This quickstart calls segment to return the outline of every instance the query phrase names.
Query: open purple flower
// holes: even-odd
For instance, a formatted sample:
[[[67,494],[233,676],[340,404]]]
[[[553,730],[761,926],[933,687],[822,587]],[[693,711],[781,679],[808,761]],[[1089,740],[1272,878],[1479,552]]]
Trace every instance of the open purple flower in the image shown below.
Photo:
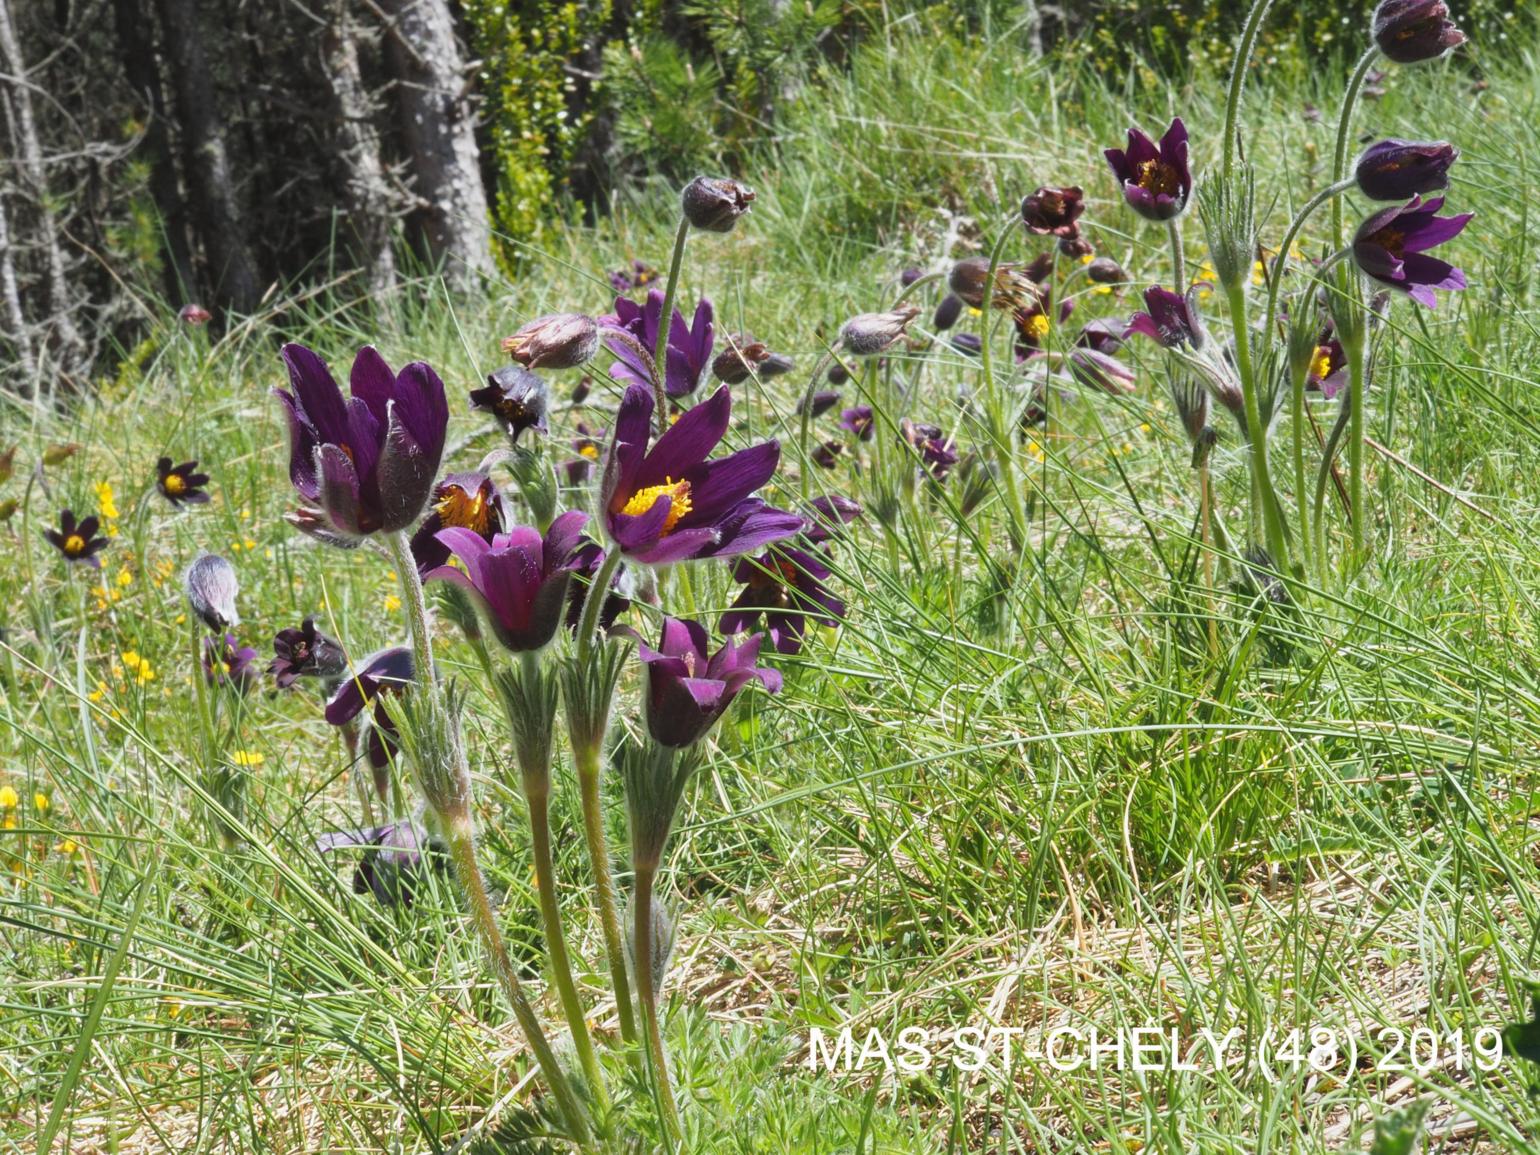
[[[494,480],[488,474],[474,473],[449,474],[435,487],[427,515],[411,539],[410,549],[420,575],[448,562],[450,550],[436,538],[440,530],[451,527],[465,528],[489,542],[507,523],[507,512],[503,497]]]
[[[274,656],[266,671],[274,677],[278,689],[289,689],[300,677],[316,677],[328,680],[338,679],[346,668],[346,656],[341,644],[317,630],[313,618],[306,617],[300,627],[280,629],[273,639]]]
[[[1077,186],[1062,187],[1041,187],[1025,198],[1022,205],[1023,223],[1030,232],[1039,235],[1050,235],[1067,239],[1079,238],[1079,219],[1084,210],[1083,190]]]
[[[1203,329],[1192,299],[1158,286],[1150,286],[1143,294],[1147,311],[1134,314],[1124,332],[1125,337],[1136,333],[1149,337],[1168,349],[1200,346],[1203,341]]]
[[[782,654],[799,653],[808,624],[814,621],[834,628],[844,619],[845,604],[831,593],[825,584],[833,573],[816,553],[788,545],[780,545],[754,559],[740,559],[733,569],[733,580],[746,586],[718,622],[722,635],[730,636],[751,630],[763,618],[774,648]]]
[[[383,906],[411,906],[417,889],[427,878],[431,870],[446,870],[449,858],[417,822],[403,819],[383,826],[322,834],[316,841],[317,852],[324,853],[355,846],[366,848],[352,878],[352,887],[355,894],[371,893]]]
[[[670,321],[664,380],[666,392],[671,397],[683,397],[695,391],[712,359],[714,344],[713,306],[709,299],[703,297],[697,306],[692,323],[688,327],[682,313],[676,307]],[[643,306],[625,297],[617,297],[614,302],[615,314],[600,319],[601,335],[604,328],[627,330],[649,354],[656,348],[664,295],[661,290],[651,289]],[[611,377],[624,384],[652,385],[648,365],[631,343],[606,336],[604,345],[620,360],[610,368]]]
[[[501,367],[487,377],[487,385],[470,392],[469,399],[473,408],[493,415],[515,445],[521,433],[530,428],[543,435],[548,432],[547,416],[549,391],[545,381],[535,373],[515,363]]]
[[[1367,276],[1385,286],[1405,293],[1419,303],[1431,308],[1436,307],[1435,289],[1460,290],[1466,288],[1466,278],[1460,269],[1442,260],[1427,255],[1425,251],[1458,236],[1473,215],[1469,213],[1448,217],[1434,215],[1444,202],[1442,197],[1426,201],[1414,196],[1407,204],[1386,208],[1368,218],[1357,230],[1352,245],[1354,261]]]
[[[437,538],[465,568],[445,564],[428,572],[425,581],[450,580],[474,594],[500,643],[512,652],[539,650],[549,642],[563,619],[574,553],[581,541],[588,515],[574,510],[555,518],[544,538],[533,528],[516,527],[487,541],[470,530],[454,526],[440,531]]]
[[[708,656],[708,634],[700,622],[665,617],[658,649],[653,649],[639,639],[638,655],[647,668],[646,718],[649,735],[662,746],[686,747],[702,739],[742,689],[755,680],[772,693],[780,691],[782,680],[778,670],[756,667],[761,636],[727,640],[717,652]]]
[[[60,516],[60,528],[56,530],[46,529],[43,536],[71,563],[82,563],[100,569],[101,561],[95,555],[108,544],[109,538],[98,536],[99,520],[97,516],[89,516],[77,522],[72,510],[64,509]]]
[[[1332,399],[1348,380],[1347,360],[1342,345],[1332,334],[1332,329],[1328,326],[1321,334],[1311,359],[1306,378],[1306,389],[1320,391],[1327,399]]]
[[[215,685],[229,685],[243,693],[256,679],[259,672],[252,666],[258,654],[254,648],[240,645],[235,635],[227,634],[222,637],[204,638],[203,655],[203,667],[206,680]]]
[[[875,431],[875,421],[873,407],[862,405],[844,409],[841,414],[840,427],[844,429],[862,441],[870,441]]]
[[[162,495],[174,505],[191,504],[203,504],[209,502],[210,496],[203,487],[211,480],[208,474],[197,471],[197,460],[190,460],[174,465],[170,457],[161,457],[157,463],[157,488]]]
[[[941,481],[958,461],[955,441],[945,436],[944,431],[938,426],[904,419],[901,423],[901,434],[905,442],[919,454],[923,466],[933,479]]]
[[[572,439],[571,444],[577,456],[561,464],[568,485],[578,486],[586,482],[591,474],[593,465],[602,457],[603,442],[607,432],[603,430],[592,430],[580,421],[576,427],[578,436]]]
[[[383,693],[399,693],[415,679],[412,652],[404,647],[391,647],[373,654],[353,676],[342,681],[325,706],[324,715],[329,725],[342,726],[354,721],[370,705],[374,705],[374,723],[370,731],[368,754],[372,766],[381,770],[393,758],[398,747],[397,731],[379,700]]]
[[[715,460],[706,459],[727,432],[732,403],[726,386],[686,412],[648,449],[654,403],[649,389],[635,383],[627,388],[617,412],[614,436],[605,467],[601,496],[605,533],[627,558],[653,566],[703,557],[740,555],[798,532],[803,524],[799,516],[772,508],[751,495],[769,481],[779,463],[780,445],[774,439]]]
[[[1188,160],[1188,135],[1181,118],[1175,118],[1158,145],[1137,128],[1129,128],[1126,149],[1106,149],[1104,154],[1115,177],[1121,186],[1125,200],[1140,215],[1152,221],[1167,221],[1181,214],[1191,194],[1193,183]]]
[[[414,361],[395,375],[373,346],[365,346],[355,357],[350,376],[351,400],[345,402],[324,361],[308,348],[290,342],[282,350],[294,391],[273,390],[284,404],[289,418],[291,482],[306,501],[318,505],[335,530],[354,537],[407,528],[419,518],[430,494],[444,448],[449,413],[443,383],[428,364]]]
[[[1013,320],[1016,330],[1015,353],[1018,361],[1027,360],[1040,355],[1042,344],[1052,327],[1052,316],[1053,310],[1051,289],[1045,287],[1027,303],[1013,312]],[[1072,313],[1075,305],[1074,300],[1064,300],[1059,306],[1057,315],[1059,324],[1063,324]]]

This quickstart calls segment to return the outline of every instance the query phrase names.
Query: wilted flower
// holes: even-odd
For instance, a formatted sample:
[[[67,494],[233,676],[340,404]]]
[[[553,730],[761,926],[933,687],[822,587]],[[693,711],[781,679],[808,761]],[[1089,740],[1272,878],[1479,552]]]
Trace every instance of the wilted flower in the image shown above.
[[[862,405],[844,409],[841,415],[840,427],[849,432],[860,440],[870,441],[875,432],[874,410],[869,406]]]
[[[1083,385],[1114,395],[1124,395],[1134,392],[1136,378],[1133,372],[1121,362],[1108,354],[1086,347],[1076,347],[1069,352],[1068,361],[1071,375]]]
[[[99,519],[94,515],[77,522],[72,510],[66,509],[61,512],[59,530],[48,529],[43,532],[46,539],[57,548],[69,563],[83,563],[99,569],[101,562],[95,555],[109,543],[107,537],[98,537]]]
[[[528,323],[502,342],[502,348],[514,361],[528,369],[563,369],[579,367],[592,359],[598,349],[599,325],[590,315],[570,313],[557,313],[541,316]]]
[[[57,466],[75,455],[81,448],[79,443],[68,442],[70,443],[58,443],[45,447],[40,456],[42,464],[49,467]]]
[[[655,650],[639,640],[638,654],[647,669],[646,720],[649,734],[659,745],[677,748],[691,745],[703,738],[741,690],[755,680],[772,693],[780,691],[782,679],[778,670],[756,667],[761,635],[727,640],[717,652],[708,657],[708,634],[700,622],[665,617],[659,647]]]
[[[538,650],[550,641],[563,618],[574,553],[580,542],[587,515],[576,510],[555,517],[544,537],[535,529],[520,526],[494,536],[490,543],[468,529],[453,527],[441,530],[436,537],[464,567],[445,564],[426,573],[425,581],[448,580],[474,594],[501,645],[513,652]]]
[[[1460,290],[1466,288],[1466,278],[1460,269],[1442,260],[1426,255],[1426,250],[1456,237],[1472,217],[1470,213],[1449,217],[1435,216],[1444,198],[1435,198],[1424,203],[1415,195],[1407,204],[1386,208],[1368,218],[1358,229],[1352,244],[1354,260],[1366,275],[1389,288],[1404,292],[1414,300],[1430,308],[1436,307],[1435,289]]]
[[[852,317],[841,330],[840,338],[843,350],[855,357],[875,356],[885,351],[905,336],[909,325],[919,311],[917,306],[906,302],[887,312],[863,314]]]
[[[798,404],[797,409],[798,415],[807,410],[814,417],[820,416],[839,403],[842,394],[835,390],[819,390],[807,395]]]
[[[411,650],[404,647],[392,647],[373,654],[354,675],[342,681],[327,703],[324,712],[325,719],[331,725],[342,726],[351,722],[372,704],[376,708],[367,750],[371,764],[378,769],[387,765],[394,756],[397,746],[396,731],[388,714],[378,700],[383,693],[399,693],[415,679]]]
[[[605,469],[601,497],[605,533],[626,557],[656,566],[699,557],[740,555],[800,530],[802,520],[751,496],[773,476],[780,456],[779,442],[771,440],[715,460],[706,460],[728,430],[732,402],[726,386],[686,412],[648,449],[654,400],[646,387],[628,386],[617,413],[614,436]]]
[[[681,210],[691,227],[705,231],[723,233],[730,232],[739,218],[748,212],[755,195],[752,189],[735,180],[698,176],[683,189],[681,195]]]
[[[228,684],[243,693],[256,679],[259,673],[252,665],[259,654],[253,647],[240,645],[235,635],[226,634],[221,637],[204,638],[203,663],[206,680],[212,684]]]
[[[900,431],[904,441],[919,453],[922,464],[931,477],[939,482],[959,460],[954,441],[946,436],[941,428],[931,424],[917,423],[905,418],[901,423]]]
[[[188,303],[181,307],[178,313],[178,320],[184,324],[193,327],[200,327],[208,323],[212,318],[212,314],[200,304],[194,303]]]
[[[1041,187],[1026,197],[1022,204],[1022,216],[1025,227],[1034,234],[1071,238],[1079,235],[1078,221],[1084,210],[1083,190],[1077,186],[1062,187]]]
[[[266,671],[274,677],[278,689],[288,689],[301,677],[317,677],[329,681],[338,679],[346,669],[346,656],[340,644],[316,628],[313,618],[306,617],[299,628],[290,627],[278,631],[273,640],[274,657]]]
[[[357,536],[405,529],[417,521],[430,495],[444,448],[449,412],[442,381],[427,363],[413,362],[395,375],[374,347],[366,345],[355,357],[350,378],[351,402],[345,402],[324,361],[309,349],[291,342],[282,349],[294,391],[273,390],[284,403],[289,419],[291,482],[306,501],[318,504],[334,528],[344,535]]]
[[[717,355],[712,363],[712,372],[721,381],[730,385],[739,384],[753,376],[772,354],[764,343],[754,340],[749,334],[737,334],[728,337],[727,348]]]
[[[530,428],[543,435],[548,432],[547,415],[549,391],[545,381],[535,373],[518,365],[507,365],[487,376],[488,385],[469,392],[469,400],[474,408],[494,415],[510,440],[516,444],[521,433]]]
[[[1406,64],[1435,59],[1464,43],[1466,38],[1450,18],[1450,11],[1444,0],[1383,0],[1374,11],[1371,23],[1371,34],[1380,51],[1389,59],[1398,63]]]
[[[1146,289],[1143,296],[1147,311],[1134,314],[1124,332],[1124,337],[1136,333],[1150,337],[1166,348],[1199,347],[1203,342],[1203,331],[1191,293],[1187,297],[1155,285]]]
[[[207,485],[210,479],[208,474],[197,472],[197,460],[190,460],[174,466],[170,457],[160,457],[157,462],[157,486],[160,493],[173,504],[204,504],[210,500],[210,496],[202,487]]]
[[[1374,200],[1400,201],[1416,195],[1439,191],[1448,187],[1450,169],[1458,157],[1458,150],[1449,142],[1413,142],[1389,139],[1374,143],[1360,155],[1354,164],[1354,175],[1362,195]]]
[[[184,593],[193,611],[211,631],[217,632],[232,628],[240,623],[235,603],[238,592],[238,579],[234,568],[229,561],[218,555],[204,553],[195,559],[184,574]]]
[[[664,295],[661,290],[653,289],[648,294],[645,304],[640,305],[628,298],[615,298],[615,314],[601,319],[602,328],[621,329],[632,335],[633,342],[606,336],[605,345],[620,361],[610,368],[611,377],[624,384],[652,385],[650,358],[656,348]],[[708,298],[702,298],[695,311],[692,323],[687,327],[683,314],[675,308],[670,321],[664,383],[667,394],[676,398],[690,394],[699,386],[705,369],[711,363],[714,344],[713,306]],[[636,346],[647,351],[645,359]]]
[[[839,624],[846,612],[844,603],[830,592],[825,584],[833,573],[818,555],[792,545],[781,545],[754,559],[740,559],[733,569],[733,580],[746,586],[719,620],[719,630],[725,637],[749,631],[763,618],[774,648],[782,654],[799,653],[808,623],[816,622],[832,627]]]
[[[1103,153],[1122,189],[1125,200],[1140,215],[1152,221],[1168,221],[1182,213],[1191,194],[1193,182],[1188,162],[1188,135],[1182,120],[1175,118],[1158,145],[1137,128],[1129,128],[1126,149],[1108,149]]]
[[[14,444],[0,453],[0,483],[6,482],[13,476],[16,455],[18,451],[18,446]]]
[[[420,575],[443,564],[449,560],[450,552],[437,538],[439,531],[452,526],[469,530],[488,542],[503,529],[507,521],[507,511],[503,497],[495,481],[488,474],[474,472],[447,475],[435,488],[427,515],[411,538],[410,549]]]
[[[1050,265],[1035,263],[1029,267],[1016,263],[1000,263],[996,265],[992,290],[989,284],[989,258],[975,257],[955,262],[949,274],[948,283],[952,294],[968,307],[983,309],[987,298],[992,308],[1013,309],[1025,307],[1040,294],[1039,282],[1046,278]]]
[[[316,849],[320,854],[358,845],[367,848],[353,874],[352,888],[355,894],[369,893],[384,906],[411,906],[418,889],[427,879],[431,871],[448,869],[448,856],[419,823],[409,820],[400,820],[386,825],[356,830],[329,832],[316,839]]]

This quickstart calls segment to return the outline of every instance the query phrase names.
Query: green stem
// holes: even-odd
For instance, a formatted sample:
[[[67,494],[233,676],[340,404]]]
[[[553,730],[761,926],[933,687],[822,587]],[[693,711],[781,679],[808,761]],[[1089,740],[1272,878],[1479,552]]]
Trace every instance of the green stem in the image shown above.
[[[612,545],[605,555],[604,560],[591,582],[586,594],[577,634],[576,656],[579,663],[586,663],[591,653],[601,610],[615,575],[622,561],[622,556],[618,548]]]
[[[1291,381],[1291,442],[1294,485],[1302,563],[1308,573],[1311,567],[1312,539],[1309,512],[1304,449],[1305,403],[1306,371],[1293,374]]]
[[[1173,283],[1176,294],[1183,295],[1187,292],[1184,251],[1179,218],[1172,218],[1167,223],[1173,262]]]
[[[633,897],[633,937],[639,993],[644,1016],[648,1054],[663,1118],[669,1133],[676,1143],[682,1139],[682,1129],[668,1071],[668,1063],[661,1032],[652,962],[652,908],[655,867],[635,864],[635,887]]]
[[[1289,574],[1289,555],[1280,509],[1270,472],[1268,449],[1269,431],[1261,415],[1258,384],[1253,373],[1249,344],[1250,337],[1246,314],[1244,285],[1238,283],[1227,287],[1238,372],[1241,378],[1249,439],[1251,448],[1250,459],[1254,484],[1253,499],[1259,506],[1267,547],[1275,567],[1280,574]]]
[[[690,225],[688,219],[681,216],[676,235],[659,321],[659,329],[655,343],[654,355],[655,369],[656,426],[659,436],[668,428],[668,401],[666,387],[666,355],[677,286]]]
[[[638,1040],[623,937],[621,931],[606,835],[601,797],[601,756],[598,748],[574,750],[574,755],[579,783],[585,833],[595,885],[596,897],[622,1037],[628,1044]]]
[[[1347,163],[1347,154],[1351,131],[1352,116],[1367,76],[1379,58],[1378,46],[1371,45],[1360,59],[1352,74],[1340,108],[1332,174],[1332,184],[1336,185],[1344,181]],[[1343,216],[1342,201],[1334,200],[1332,228],[1333,244],[1340,246],[1343,242]]]
[[[1327,438],[1318,470],[1313,500],[1313,527],[1316,535],[1315,556],[1318,577],[1323,587],[1327,583],[1326,561],[1326,528],[1324,507],[1326,490],[1332,475],[1332,469],[1342,437],[1351,422],[1351,412],[1353,405],[1353,395],[1351,389],[1343,397],[1338,416]]]
[[[496,979],[513,1008],[517,1020],[574,1139],[583,1146],[591,1142],[591,1132],[585,1115],[563,1071],[525,994],[501,934],[476,856],[473,834],[468,820],[462,819],[450,825],[446,832],[449,853],[460,885],[466,896],[473,920],[492,964]]]
[[[1223,143],[1223,171],[1226,176],[1232,171],[1236,151],[1237,123],[1240,103],[1244,87],[1246,74],[1261,24],[1271,4],[1271,0],[1255,0],[1246,20],[1232,66],[1226,108],[1226,116]]]
[[[1348,360],[1351,407],[1348,448],[1349,460],[1349,498],[1352,532],[1352,547],[1351,564],[1356,567],[1364,562],[1367,537],[1367,512],[1363,499],[1364,447],[1364,431],[1367,379],[1364,344],[1360,340],[1353,348],[1344,342],[1344,352]]]
[[[1268,298],[1264,334],[1272,334],[1276,323],[1277,309],[1283,266],[1288,259],[1298,235],[1310,215],[1325,202],[1339,196],[1357,182],[1351,180],[1341,180],[1319,191],[1304,204],[1294,218],[1284,236],[1269,281]]]
[[[396,572],[409,629],[416,677],[422,684],[430,687],[430,693],[437,694],[438,677],[432,651],[428,612],[425,595],[410,548],[410,538],[406,530],[385,534],[386,543]]]

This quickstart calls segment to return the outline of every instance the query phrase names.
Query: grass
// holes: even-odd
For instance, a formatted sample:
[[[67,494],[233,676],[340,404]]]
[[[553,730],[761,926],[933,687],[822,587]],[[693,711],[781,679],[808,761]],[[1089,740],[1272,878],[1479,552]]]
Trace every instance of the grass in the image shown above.
[[[951,496],[876,493],[848,466],[812,481],[862,498],[870,514],[835,561],[850,620],[780,663],[786,688],[735,708],[689,798],[660,882],[680,925],[667,1022],[691,1150],[717,1152],[1307,1152],[1363,1148],[1373,1120],[1420,1097],[1431,1101],[1429,1150],[1535,1151],[1539,1117],[1522,1062],[1395,1072],[1369,1055],[1347,1077],[1266,1076],[1249,1062],[1193,1073],[1015,1067],[835,1076],[805,1063],[809,1030],[1067,1026],[1242,1030],[1326,1024],[1366,1041],[1372,1026],[1463,1035],[1525,1017],[1540,921],[1535,863],[1540,776],[1540,502],[1531,162],[1540,143],[1534,56],[1482,54],[1489,87],[1478,95],[1453,67],[1394,72],[1361,123],[1376,135],[1447,136],[1463,149],[1451,202],[1479,216],[1454,247],[1473,285],[1430,315],[1397,305],[1373,381],[1371,481],[1373,561],[1308,594],[1299,615],[1261,612],[1244,582],[1203,583],[1186,450],[1148,349],[1133,397],[1073,396],[1045,453],[1022,449],[1035,511],[1022,571],[1003,592],[985,559],[1006,549],[999,493],[963,517]],[[451,301],[428,279],[370,303],[348,282],[288,299],[222,337],[160,329],[96,395],[55,406],[10,399],[2,444],[20,443],[8,563],[0,569],[0,780],[19,795],[0,843],[0,1114],[10,1148],[84,1151],[537,1150],[543,1122],[528,1092],[532,1066],[447,883],[394,910],[350,892],[350,863],[317,857],[315,835],[358,823],[344,752],[309,693],[254,692],[242,705],[235,747],[252,755],[247,846],[226,853],[211,836],[178,573],[201,547],[227,555],[241,572],[242,637],[257,646],[310,612],[357,656],[404,636],[387,568],[368,554],[317,549],[288,529],[277,346],[290,338],[315,345],[335,366],[372,340],[394,365],[421,356],[441,369],[454,399],[496,363],[496,338],[551,308],[604,309],[603,270],[667,254],[668,191],[653,186],[483,300]],[[1043,181],[1085,185],[1094,242],[1144,280],[1162,275],[1163,238],[1115,204],[1096,149],[1180,109],[1205,165],[1221,127],[1219,80],[1174,88],[1136,71],[1118,91],[1021,56],[1006,37],[961,45],[898,31],[787,113],[751,217],[730,238],[692,237],[681,294],[714,296],[720,333],[747,329],[811,367],[844,318],[890,300],[898,270],[987,246],[1021,194]],[[543,958],[526,828],[501,715],[468,650],[444,628],[440,652],[472,692],[471,734],[483,852],[508,934],[554,1025],[557,1002],[537,981]],[[1332,126],[1299,115],[1306,102],[1331,109],[1342,77],[1280,68],[1259,75],[1248,96],[1246,147],[1259,164],[1274,237],[1328,163]],[[552,803],[556,860],[580,981],[591,1004],[605,988],[574,781],[560,768]],[[955,427],[965,446],[982,441],[951,401],[980,382],[977,363],[939,347],[894,365],[917,382],[905,414]],[[105,481],[120,511],[102,572],[66,571],[39,534],[60,508],[96,509]],[[778,496],[794,499],[797,374],[784,386],[738,388],[736,443],[776,433],[789,445]],[[214,476],[212,505],[177,515],[148,490],[160,454],[198,458]],[[618,1109],[642,1151],[660,1141],[648,1093],[610,1053]],[[698,567],[664,594],[710,619],[734,594],[721,569]],[[1215,457],[1221,508],[1238,531],[1247,482],[1229,428]],[[456,408],[450,467],[472,466],[497,438]],[[1076,318],[1126,313],[1134,299],[1083,295]],[[69,459],[30,475],[45,446],[78,443]],[[625,845],[618,797],[610,837]]]

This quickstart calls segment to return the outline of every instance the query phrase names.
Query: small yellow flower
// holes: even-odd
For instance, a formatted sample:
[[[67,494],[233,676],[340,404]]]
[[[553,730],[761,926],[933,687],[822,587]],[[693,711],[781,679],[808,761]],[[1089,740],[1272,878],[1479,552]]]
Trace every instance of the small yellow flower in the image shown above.
[[[33,796],[33,808],[40,814],[44,814],[51,808],[51,802],[48,796],[40,791],[36,791]]]
[[[236,750],[232,755],[232,761],[236,766],[245,767],[253,767],[262,765],[265,761],[265,756],[259,751]]]
[[[182,625],[186,623],[186,615],[184,613],[178,615],[175,620],[175,624]]]
[[[55,845],[54,849],[56,852],[68,857],[74,855],[79,849],[78,845],[73,839],[65,838]]]
[[[19,805],[19,797],[15,789],[8,785],[0,786],[0,810],[12,811]]]
[[[125,587],[133,583],[133,575],[131,571],[126,568],[119,572],[116,581],[117,585],[121,587]]]
[[[257,542],[249,537],[243,540],[243,547],[248,551],[254,551],[257,547]]]
[[[137,670],[144,660],[135,650],[126,650],[121,653],[120,659],[124,667],[131,671]]]
[[[387,594],[384,599],[384,607],[387,613],[395,613],[401,608],[401,602],[399,597],[393,594]]]
[[[115,504],[113,488],[109,482],[103,481],[94,486],[100,517],[107,520],[113,520],[119,518],[119,512]]]

